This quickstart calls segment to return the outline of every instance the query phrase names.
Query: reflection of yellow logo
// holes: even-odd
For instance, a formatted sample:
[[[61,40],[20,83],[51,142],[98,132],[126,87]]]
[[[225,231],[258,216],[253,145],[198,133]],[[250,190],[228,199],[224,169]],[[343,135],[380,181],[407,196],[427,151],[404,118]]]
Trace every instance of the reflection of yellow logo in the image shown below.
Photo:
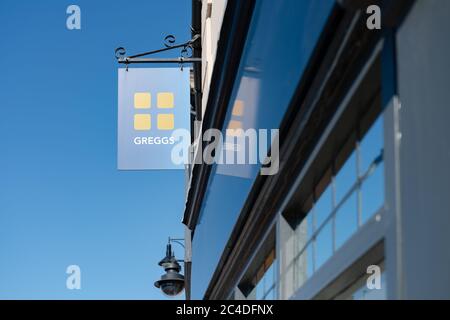
[[[232,111],[232,115],[231,119],[228,124],[227,130],[231,130],[225,133],[229,136],[233,136],[237,137],[241,136],[242,132],[236,130],[242,129],[243,131],[243,121],[242,123],[244,112],[244,101],[240,100],[235,100]]]
[[[156,120],[157,118],[157,123],[156,128],[160,130],[170,130],[174,129],[174,123],[175,121],[173,113],[157,113]],[[171,92],[158,92],[157,95],[157,102],[156,104],[158,109],[170,109],[174,108],[174,94]],[[134,94],[134,109],[151,109],[151,94],[147,92],[138,92]],[[152,118],[150,114],[134,114],[134,130],[150,130],[152,126],[151,124]]]

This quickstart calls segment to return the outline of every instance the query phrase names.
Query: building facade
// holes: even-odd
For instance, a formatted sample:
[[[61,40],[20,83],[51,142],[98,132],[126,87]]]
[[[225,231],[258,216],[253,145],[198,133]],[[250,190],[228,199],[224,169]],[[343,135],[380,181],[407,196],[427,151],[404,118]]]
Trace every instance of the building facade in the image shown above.
[[[261,175],[262,164],[233,165],[194,163],[187,170],[186,206],[183,221],[189,231],[186,240],[192,243],[192,263],[186,271],[187,286],[190,297],[197,299],[450,299],[450,184],[450,128],[447,124],[450,114],[447,95],[450,81],[450,46],[447,33],[450,28],[450,2],[437,0],[341,0],[244,0],[192,0],[192,33],[201,35],[201,43],[194,48],[194,55],[203,59],[194,67],[192,86],[192,159],[200,158],[205,146],[203,134],[213,127],[223,131],[237,125],[243,129],[278,129],[279,151],[278,156],[279,170],[273,175]],[[368,277],[379,274],[379,287],[367,287]],[[376,17],[380,17],[381,29],[376,28]]]

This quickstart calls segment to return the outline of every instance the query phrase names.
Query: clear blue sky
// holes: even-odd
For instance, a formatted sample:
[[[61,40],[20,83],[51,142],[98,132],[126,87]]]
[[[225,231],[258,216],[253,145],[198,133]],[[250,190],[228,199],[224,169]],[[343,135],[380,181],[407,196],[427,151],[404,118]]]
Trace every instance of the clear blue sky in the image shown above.
[[[0,75],[0,298],[48,299],[156,299],[165,298],[152,284],[164,272],[157,264],[164,254],[167,237],[183,235],[182,218],[184,198],[184,173],[180,171],[119,172],[116,168],[117,78],[117,65],[114,58],[114,47],[125,46],[130,54],[160,48],[165,34],[175,34],[178,40],[187,40],[190,35],[190,0],[100,1],[45,1],[1,0],[0,7],[1,70]],[[80,265],[82,274],[82,290],[66,290],[66,267],[72,264]],[[66,7],[74,3],[81,7],[82,30],[66,30]],[[175,252],[182,257],[182,250],[177,247]]]

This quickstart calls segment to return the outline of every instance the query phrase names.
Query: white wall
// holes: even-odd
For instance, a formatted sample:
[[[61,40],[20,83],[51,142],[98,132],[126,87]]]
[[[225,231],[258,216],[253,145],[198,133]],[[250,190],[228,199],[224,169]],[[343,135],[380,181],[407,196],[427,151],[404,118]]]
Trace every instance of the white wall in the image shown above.
[[[203,0],[202,3],[202,89],[203,93],[202,106],[202,115],[204,114],[208,98],[211,77],[215,60],[216,54],[224,13],[226,8],[227,0]]]
[[[399,96],[401,104],[399,115],[399,124],[401,135],[399,158],[400,164],[400,190],[401,218],[400,223],[401,237],[399,242],[401,266],[402,285],[400,298],[415,299],[450,299],[450,110],[450,1],[436,0],[417,0],[397,34]]]

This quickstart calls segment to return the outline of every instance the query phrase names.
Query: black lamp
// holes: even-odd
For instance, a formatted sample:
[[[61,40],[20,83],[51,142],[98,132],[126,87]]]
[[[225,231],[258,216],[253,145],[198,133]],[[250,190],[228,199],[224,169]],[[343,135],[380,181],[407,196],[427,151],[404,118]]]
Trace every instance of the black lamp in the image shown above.
[[[181,267],[177,260],[173,254],[170,242],[170,238],[166,248],[166,255],[158,264],[163,267],[166,273],[162,275],[160,280],[159,280],[154,283],[155,287],[160,288],[164,294],[171,297],[175,296],[179,294],[183,291],[185,285],[184,276],[178,272],[181,272]]]

